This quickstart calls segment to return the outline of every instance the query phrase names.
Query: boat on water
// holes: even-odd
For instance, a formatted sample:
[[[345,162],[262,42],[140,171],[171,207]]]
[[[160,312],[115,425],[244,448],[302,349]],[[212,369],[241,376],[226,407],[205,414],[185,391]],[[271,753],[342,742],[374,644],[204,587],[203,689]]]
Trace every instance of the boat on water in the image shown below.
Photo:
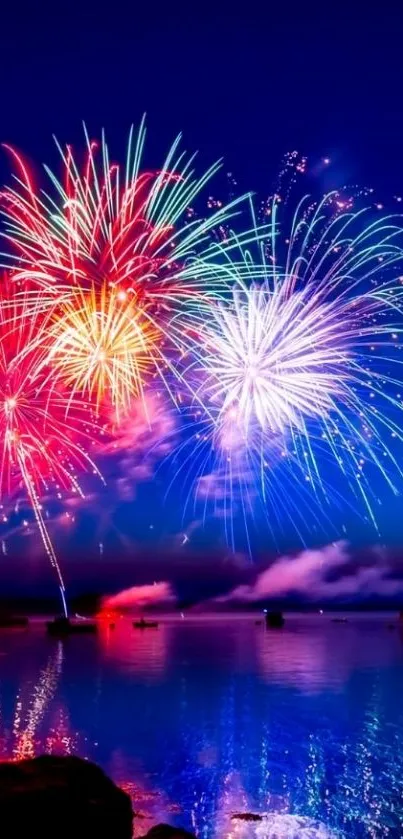
[[[97,632],[97,626],[95,622],[86,619],[72,620],[63,616],[64,617],[57,617],[53,620],[46,623],[47,633],[55,637],[66,637],[73,634],[93,634]]]
[[[122,616],[114,610],[110,611],[102,610],[97,613],[95,617],[98,626],[105,629],[113,630],[116,628],[117,622]],[[77,614],[76,617],[80,617]]]
[[[133,621],[133,625],[132,623],[134,629],[157,629],[159,625],[158,622],[154,621],[148,621],[142,618],[138,621]]]
[[[266,627],[272,629],[279,629],[283,627],[285,622],[282,612],[271,611],[273,612],[267,612],[265,619],[266,623]]]

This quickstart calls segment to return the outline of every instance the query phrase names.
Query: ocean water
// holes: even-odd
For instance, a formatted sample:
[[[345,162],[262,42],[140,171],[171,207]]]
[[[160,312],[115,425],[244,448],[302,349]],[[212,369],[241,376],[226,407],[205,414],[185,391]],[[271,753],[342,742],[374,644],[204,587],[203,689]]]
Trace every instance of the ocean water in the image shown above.
[[[329,615],[317,616],[290,616],[283,631],[269,631],[255,624],[256,616],[162,619],[158,630],[134,631],[129,620],[120,620],[114,631],[103,627],[97,636],[72,637],[62,642],[47,637],[40,622],[28,631],[0,631],[0,755],[4,760],[47,752],[77,754],[95,760],[134,797],[135,835],[143,835],[156,820],[184,825],[202,837],[316,838],[345,837],[403,837],[403,630],[391,616],[351,616],[348,623],[333,623]],[[250,823],[233,818],[235,814],[252,812],[259,818]]]

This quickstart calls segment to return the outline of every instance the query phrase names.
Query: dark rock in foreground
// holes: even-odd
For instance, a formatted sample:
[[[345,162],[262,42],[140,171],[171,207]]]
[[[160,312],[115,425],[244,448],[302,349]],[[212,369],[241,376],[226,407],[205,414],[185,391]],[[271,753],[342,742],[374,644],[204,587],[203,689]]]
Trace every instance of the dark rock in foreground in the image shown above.
[[[194,835],[180,827],[173,827],[167,824],[161,823],[151,828],[144,839],[195,839]]]
[[[131,839],[133,815],[130,797],[113,783],[100,768],[94,764],[76,757],[45,756],[16,763],[0,763],[0,809],[2,824],[2,835],[18,839],[26,839],[29,835],[44,839]]]

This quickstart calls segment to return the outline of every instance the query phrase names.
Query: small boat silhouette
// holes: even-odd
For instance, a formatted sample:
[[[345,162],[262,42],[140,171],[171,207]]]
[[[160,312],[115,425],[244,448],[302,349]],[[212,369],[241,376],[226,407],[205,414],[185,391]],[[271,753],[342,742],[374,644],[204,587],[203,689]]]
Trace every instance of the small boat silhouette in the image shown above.
[[[133,628],[136,629],[157,629],[159,625],[158,622],[154,621],[147,621],[143,618],[142,618],[138,621],[133,621]]]
[[[97,632],[97,626],[95,622],[84,620],[73,621],[63,616],[64,617],[57,617],[53,620],[46,623],[47,633],[55,637],[65,637],[72,634],[93,634]]]
[[[266,614],[266,627],[272,629],[279,629],[283,627],[285,622],[282,612],[271,611]]]

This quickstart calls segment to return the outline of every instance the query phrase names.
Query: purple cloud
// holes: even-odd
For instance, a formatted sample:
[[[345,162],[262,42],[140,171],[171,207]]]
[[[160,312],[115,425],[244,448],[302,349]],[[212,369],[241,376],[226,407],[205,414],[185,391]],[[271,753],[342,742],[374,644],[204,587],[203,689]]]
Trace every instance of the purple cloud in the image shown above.
[[[253,603],[269,598],[280,598],[296,595],[313,602],[343,599],[367,598],[374,596],[387,598],[403,594],[403,579],[396,577],[387,553],[378,546],[370,549],[364,558],[353,558],[351,547],[345,542],[337,542],[318,549],[307,549],[294,556],[282,556],[258,575],[252,583],[238,586],[228,594],[217,599],[216,603]]]

